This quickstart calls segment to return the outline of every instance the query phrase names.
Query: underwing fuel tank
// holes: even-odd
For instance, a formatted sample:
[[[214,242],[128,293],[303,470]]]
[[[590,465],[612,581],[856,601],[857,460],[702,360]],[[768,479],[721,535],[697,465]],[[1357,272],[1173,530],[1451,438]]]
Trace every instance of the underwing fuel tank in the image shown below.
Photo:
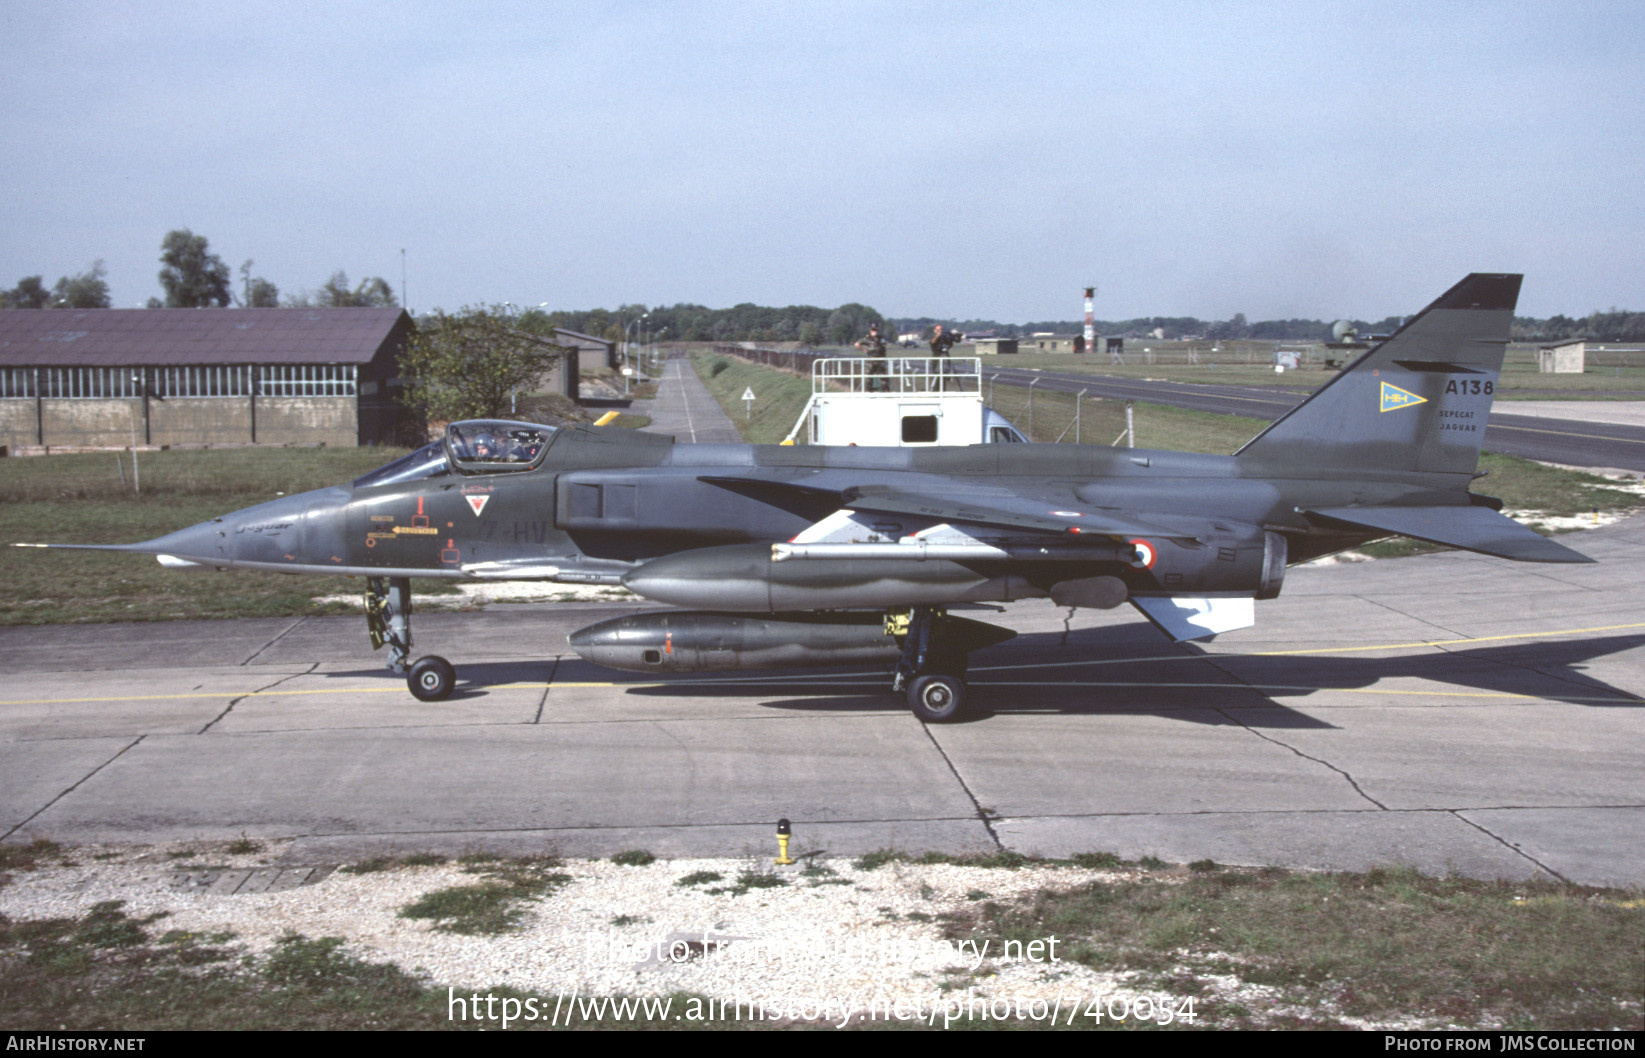
[[[812,609],[890,609],[913,605],[937,605],[1043,597],[1047,592],[1019,576],[1004,571],[981,573],[956,561],[915,558],[774,561],[770,544],[725,546],[678,553],[649,561],[623,577],[623,584],[635,593],[656,601],[679,606],[707,606],[730,611],[779,613]]]
[[[584,659],[609,668],[645,672],[690,672],[864,664],[891,664],[902,655],[901,639],[889,629],[886,617],[878,613],[793,613],[764,616],[707,612],[669,611],[622,616],[580,629],[569,636],[570,645]],[[1016,635],[1011,630],[968,619],[943,616],[944,643],[969,651],[1004,641]]]

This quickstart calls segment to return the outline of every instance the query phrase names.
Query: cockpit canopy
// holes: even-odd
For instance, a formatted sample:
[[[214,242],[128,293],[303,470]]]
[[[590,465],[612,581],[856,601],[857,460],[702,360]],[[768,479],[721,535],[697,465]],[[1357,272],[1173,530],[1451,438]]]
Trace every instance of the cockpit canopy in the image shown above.
[[[529,469],[539,463],[557,428],[526,423],[496,420],[469,420],[450,424],[446,429],[445,448],[459,470],[492,472]]]
[[[424,479],[447,473],[453,468],[465,473],[492,473],[528,470],[539,464],[557,428],[527,423],[496,420],[470,420],[449,424],[444,440],[430,443],[355,480],[354,487],[373,487]]]

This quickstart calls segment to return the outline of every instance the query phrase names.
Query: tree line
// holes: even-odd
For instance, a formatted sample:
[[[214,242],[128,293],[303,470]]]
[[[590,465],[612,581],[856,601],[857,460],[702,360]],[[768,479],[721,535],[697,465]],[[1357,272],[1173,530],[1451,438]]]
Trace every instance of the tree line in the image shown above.
[[[744,303],[728,309],[711,309],[700,305],[683,303],[670,306],[623,305],[614,310],[601,309],[524,313],[523,323],[551,330],[557,327],[611,340],[640,339],[642,334],[659,336],[662,340],[796,342],[809,345],[848,344],[867,334],[871,324],[888,329],[889,321],[873,308],[853,302],[832,309],[803,305],[776,308]]]
[[[229,266],[209,248],[208,239],[185,228],[168,232],[161,245],[159,280],[165,298],[150,297],[148,308],[257,307],[394,307],[399,303],[386,280],[370,276],[351,286],[345,272],[339,269],[315,291],[302,290],[282,297],[277,286],[265,278],[252,275],[253,260],[248,259],[240,266],[240,283],[236,289]],[[87,272],[61,278],[48,289],[41,274],[22,278],[12,289],[0,291],[0,308],[17,309],[64,308],[108,308],[112,306],[104,262],[98,259]]]

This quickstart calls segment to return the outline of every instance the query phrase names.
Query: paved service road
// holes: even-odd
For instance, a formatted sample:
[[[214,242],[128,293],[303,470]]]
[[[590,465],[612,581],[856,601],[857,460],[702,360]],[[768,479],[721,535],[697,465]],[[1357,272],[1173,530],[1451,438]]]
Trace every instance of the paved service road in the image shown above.
[[[674,436],[681,443],[741,443],[741,436],[684,357],[673,357],[665,361],[657,397],[653,400],[632,402],[631,411],[652,418],[645,431]]]
[[[886,693],[883,673],[846,672],[647,681],[591,667],[566,651],[567,631],[618,611],[615,604],[494,605],[481,613],[418,614],[417,646],[452,658],[462,681],[453,701],[419,704],[367,648],[363,619],[317,618],[0,629],[0,836],[85,843],[294,836],[290,863],[331,863],[386,851],[487,849],[600,856],[636,847],[671,856],[769,853],[774,819],[792,818],[801,849],[1011,850],[1048,856],[1108,850],[1132,857],[1349,868],[1395,863],[1485,877],[1557,876],[1591,884],[1645,885],[1645,551],[1642,518],[1568,538],[1600,565],[1527,565],[1456,553],[1291,570],[1282,598],[1259,605],[1259,625],[1202,648],[1172,646],[1130,609],[1065,613],[1044,602],[1016,604],[1002,618],[1023,635],[973,658],[974,721],[925,728]]]
[[[1498,401],[1491,415],[1484,440],[1485,450],[1565,465],[1645,471],[1645,424],[1620,422],[1602,422],[1514,413],[1515,404],[1533,404],[1537,402]],[[989,366],[984,367],[985,377],[1013,385],[1035,384],[1036,389],[1070,393],[1085,391],[1095,398],[1143,401],[1200,411],[1247,416],[1269,421],[1279,418],[1308,395],[1278,388],[1183,383],[1128,379],[1096,375],[1066,374]],[[1303,373],[1316,389],[1327,377],[1318,373]]]

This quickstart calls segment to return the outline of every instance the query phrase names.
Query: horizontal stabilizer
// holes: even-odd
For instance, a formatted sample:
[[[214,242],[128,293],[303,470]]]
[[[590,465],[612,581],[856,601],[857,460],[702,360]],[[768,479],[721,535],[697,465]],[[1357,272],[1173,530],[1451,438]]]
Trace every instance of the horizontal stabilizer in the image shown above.
[[[1254,600],[1251,596],[1198,598],[1186,597],[1133,597],[1128,600],[1152,622],[1178,642],[1212,637],[1218,634],[1254,625]]]
[[[1303,513],[1313,518],[1390,533],[1512,560],[1557,563],[1587,563],[1593,560],[1543,536],[1489,507],[1472,506],[1466,507],[1358,507],[1308,510]]]

